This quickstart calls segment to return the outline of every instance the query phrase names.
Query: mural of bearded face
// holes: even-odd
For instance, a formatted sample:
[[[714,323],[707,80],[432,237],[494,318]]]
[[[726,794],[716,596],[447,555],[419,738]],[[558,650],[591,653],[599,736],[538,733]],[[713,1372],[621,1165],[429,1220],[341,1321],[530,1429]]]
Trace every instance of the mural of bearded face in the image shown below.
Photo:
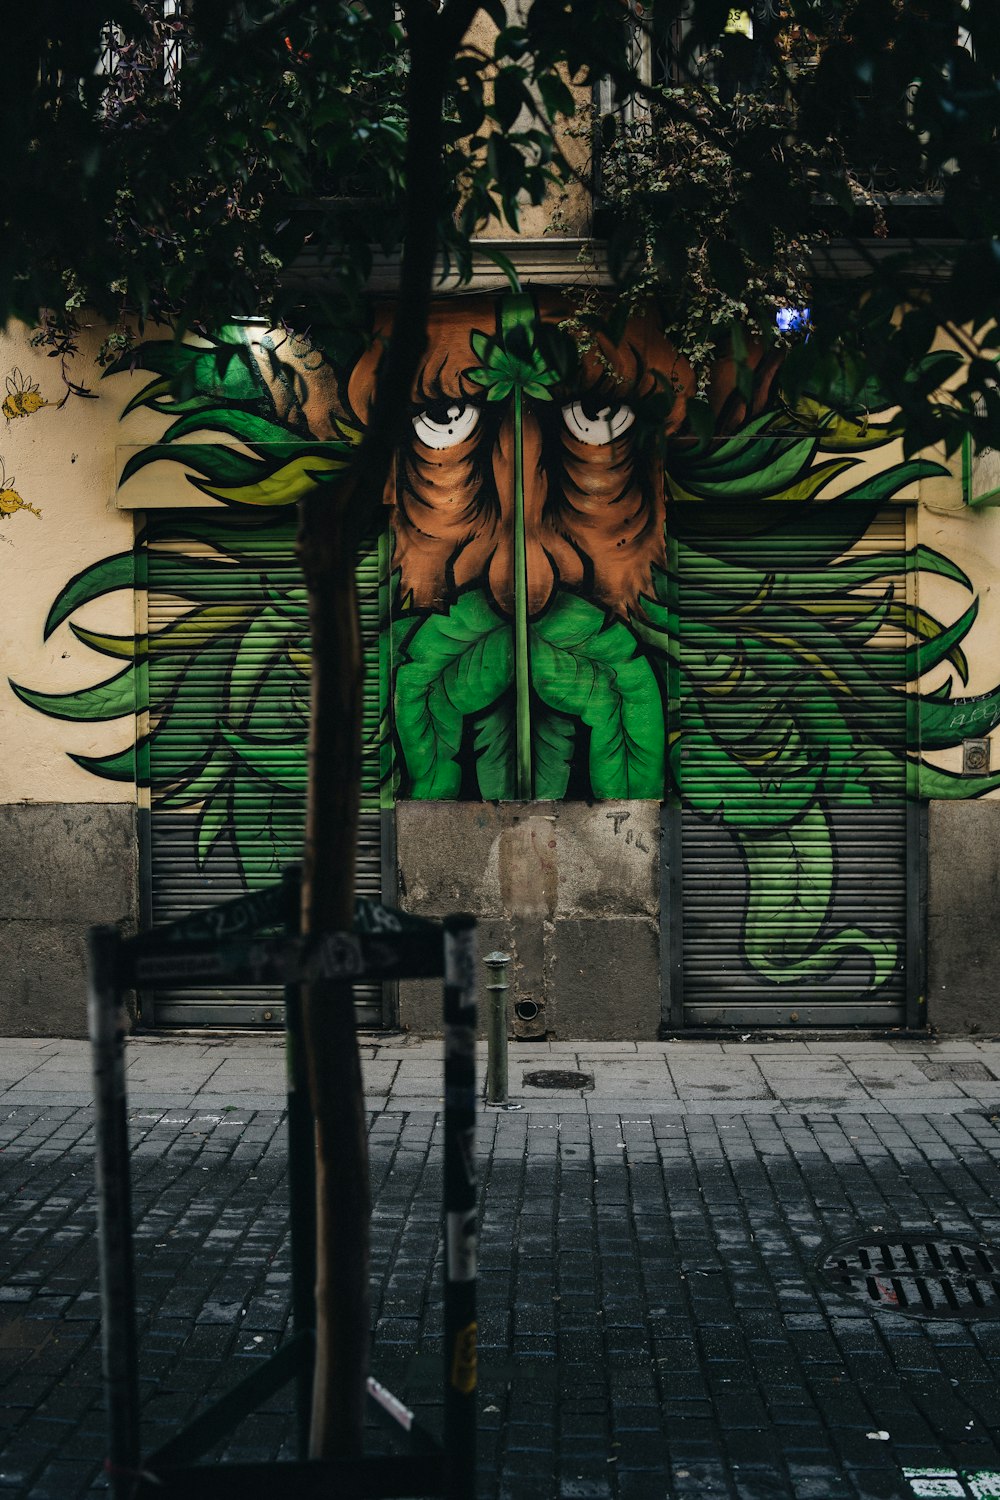
[[[544,360],[544,331],[568,311],[553,300],[520,321],[504,326],[506,302],[483,298],[438,305],[432,313],[427,351],[414,388],[408,439],[398,458],[395,495],[393,567],[400,569],[400,593],[419,609],[438,609],[472,586],[483,588],[500,613],[513,615],[519,545],[523,550],[523,584],[528,616],[541,615],[559,588],[578,593],[623,616],[650,589],[652,565],[665,565],[662,460],[642,408],[656,392],[676,392],[666,430],[673,430],[683,418],[688,371],[649,320],[633,320],[617,348],[606,345],[585,359],[573,385],[564,384]],[[355,367],[347,393],[352,408],[364,413],[376,352]]]

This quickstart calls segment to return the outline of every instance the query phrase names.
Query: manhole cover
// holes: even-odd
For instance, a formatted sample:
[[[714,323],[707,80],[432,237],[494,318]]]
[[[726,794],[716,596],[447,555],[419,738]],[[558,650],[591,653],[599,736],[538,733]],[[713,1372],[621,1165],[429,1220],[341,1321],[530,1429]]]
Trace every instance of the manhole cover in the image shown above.
[[[903,1241],[861,1240],[833,1250],[820,1263],[820,1271],[837,1290],[866,1302],[873,1309],[886,1309],[917,1316],[956,1318],[1000,1317],[1000,1251],[996,1247],[949,1239],[920,1239]]]
[[[983,1063],[974,1061],[936,1062],[929,1061],[918,1064],[920,1071],[931,1081],[959,1080],[972,1081],[995,1081],[994,1075]]]
[[[556,1090],[581,1090],[594,1088],[594,1076],[580,1071],[565,1070],[541,1070],[524,1075],[523,1085],[541,1089]]]

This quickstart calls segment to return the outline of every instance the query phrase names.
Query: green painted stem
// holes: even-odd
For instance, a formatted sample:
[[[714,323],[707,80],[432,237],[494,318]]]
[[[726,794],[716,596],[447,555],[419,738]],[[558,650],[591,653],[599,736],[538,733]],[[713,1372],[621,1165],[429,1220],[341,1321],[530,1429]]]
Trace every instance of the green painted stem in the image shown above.
[[[522,412],[523,393],[516,384],[513,391],[514,403],[514,475],[515,497],[514,558],[514,611],[516,722],[516,772],[515,791],[518,800],[529,800],[532,795],[531,735],[530,714],[530,679],[528,650],[527,583],[524,508]]]

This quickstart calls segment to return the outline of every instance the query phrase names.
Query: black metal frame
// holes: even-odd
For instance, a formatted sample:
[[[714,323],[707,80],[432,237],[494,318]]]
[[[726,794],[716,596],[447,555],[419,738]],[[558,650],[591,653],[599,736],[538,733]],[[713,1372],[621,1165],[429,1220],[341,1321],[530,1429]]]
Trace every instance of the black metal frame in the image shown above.
[[[297,942],[300,871],[288,870],[281,884],[126,940],[110,926],[89,931],[89,1019],[94,1061],[103,1369],[106,1394],[109,1450],[106,1465],[114,1500],[269,1500],[275,1493],[327,1500],[332,1492],[373,1500],[416,1495],[475,1500],[476,1362],[475,977],[475,920],[458,914],[435,924],[366,900],[357,902],[354,931],[310,948]],[[272,1356],[152,1454],[141,1455],[130,1178],[124,1052],[128,1023],[123,997],[152,964],[175,985],[203,983],[206,964],[234,982],[249,971],[283,978],[285,986],[288,1142],[293,1333]],[[367,1383],[378,1413],[408,1433],[408,1453],[324,1461],[307,1459],[315,1328],[315,1216],[314,1129],[306,1082],[299,986],[312,972],[354,979],[443,976],[445,1037],[444,1086],[444,1431],[442,1444],[420,1426],[406,1406],[372,1378]],[[271,1395],[294,1378],[300,1460],[257,1464],[201,1464],[196,1461]],[[284,936],[256,938],[260,927],[280,928]]]

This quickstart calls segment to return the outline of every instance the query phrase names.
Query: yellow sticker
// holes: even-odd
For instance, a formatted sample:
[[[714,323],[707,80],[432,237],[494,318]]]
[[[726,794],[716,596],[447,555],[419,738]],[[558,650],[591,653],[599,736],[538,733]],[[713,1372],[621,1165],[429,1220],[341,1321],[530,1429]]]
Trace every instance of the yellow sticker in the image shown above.
[[[451,1386],[464,1395],[469,1395],[475,1390],[477,1383],[477,1323],[473,1322],[457,1332],[451,1374]]]

